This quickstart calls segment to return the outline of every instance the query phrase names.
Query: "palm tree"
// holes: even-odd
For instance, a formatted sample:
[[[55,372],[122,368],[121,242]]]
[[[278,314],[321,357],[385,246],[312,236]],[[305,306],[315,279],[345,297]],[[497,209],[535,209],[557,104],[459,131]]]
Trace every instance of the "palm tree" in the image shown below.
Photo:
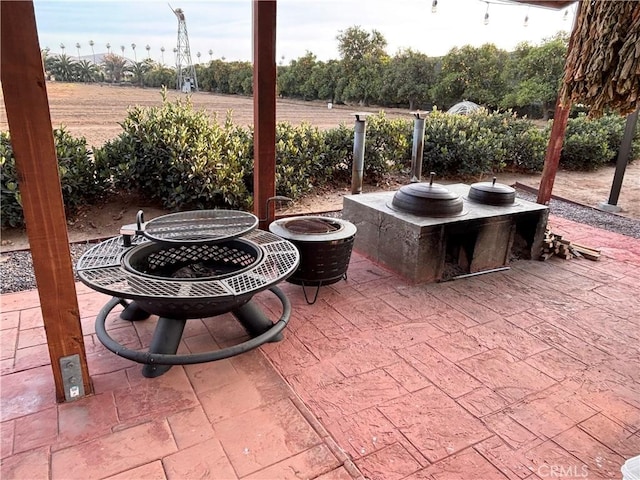
[[[52,63],[51,72],[55,79],[59,81],[72,81],[74,77],[75,70],[75,66],[76,62],[65,54],[62,54],[54,58],[56,59]]]
[[[62,52],[62,54],[64,54],[65,46],[62,42],[60,45],[60,48]]]
[[[160,49],[161,53],[162,65],[164,65],[164,56],[165,48],[163,45]]]
[[[98,72],[98,68],[95,64],[90,62],[87,60],[81,60],[76,66],[76,70],[79,81],[87,83],[95,81],[95,77]]]
[[[147,57],[149,60],[150,56],[150,49],[151,49],[150,45],[147,44],[145,47],[148,56]]]
[[[122,52],[122,56],[124,56],[125,46],[123,45],[121,45],[120,48]]]
[[[213,51],[212,49],[211,49],[210,48],[208,52],[210,56],[210,61],[214,60],[212,59]]]
[[[147,72],[151,69],[151,65],[146,61],[144,62],[136,62],[131,66],[127,70],[133,74],[133,83],[137,83],[141,86],[144,86],[144,77]]]
[[[96,64],[96,60],[94,48],[94,41],[90,39],[89,44],[91,48],[93,57],[93,61],[94,65]]]
[[[198,59],[198,63],[200,63],[201,52],[198,51],[196,55]]]
[[[112,82],[120,82],[124,71],[125,70],[126,60],[123,56],[119,56],[115,54],[108,53],[108,54],[104,56],[102,64],[105,70],[108,79]]]
[[[106,47],[109,55],[111,53],[110,48],[111,50],[111,45],[112,44],[108,43],[107,42]]]
[[[135,62],[137,62],[137,58],[135,48],[136,50],[136,44],[134,43],[132,43],[131,46],[132,49],[134,54],[134,58]]]
[[[175,57],[174,59],[177,66],[177,59],[178,61],[177,53],[178,55],[178,50],[175,46],[173,49],[174,57]]]
[[[79,42],[77,44],[76,42],[76,46],[78,55],[78,62],[80,59],[80,51],[81,45]]]

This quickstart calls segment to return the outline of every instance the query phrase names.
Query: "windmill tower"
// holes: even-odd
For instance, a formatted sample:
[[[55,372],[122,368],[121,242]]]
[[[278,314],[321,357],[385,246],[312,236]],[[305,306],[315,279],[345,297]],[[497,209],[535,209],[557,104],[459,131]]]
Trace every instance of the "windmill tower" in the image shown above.
[[[177,75],[176,84],[176,88],[186,93],[190,93],[192,89],[198,92],[198,86],[195,68],[192,62],[185,17],[183,10],[179,8],[174,9],[169,5],[178,20],[178,30],[176,52],[176,69]]]

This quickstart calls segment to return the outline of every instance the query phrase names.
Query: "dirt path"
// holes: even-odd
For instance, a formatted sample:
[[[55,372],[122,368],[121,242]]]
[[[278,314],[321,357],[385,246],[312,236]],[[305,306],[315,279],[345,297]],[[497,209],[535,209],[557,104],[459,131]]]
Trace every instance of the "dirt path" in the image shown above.
[[[115,137],[121,132],[120,122],[125,118],[127,109],[134,105],[150,106],[159,104],[161,100],[159,89],[145,89],[104,85],[71,84],[51,82],[47,84],[53,126],[65,125],[72,134],[85,137],[89,145],[98,146]],[[70,241],[81,241],[88,238],[103,238],[116,235],[123,224],[134,222],[137,210],[141,208],[145,211],[145,218],[150,219],[164,213],[135,199],[125,199],[119,198],[102,207],[94,207],[82,213],[68,229]],[[590,206],[595,206],[608,199],[614,172],[612,165],[595,172],[558,172],[553,193],[561,197]],[[335,106],[330,110],[325,103],[285,100],[279,99],[277,105],[277,119],[295,124],[307,122],[324,129],[335,127],[342,123],[352,124],[353,120],[351,113],[357,110],[378,111],[378,109],[347,106]],[[224,120],[227,111],[232,110],[234,122],[244,125],[253,124],[253,100],[248,97],[194,93],[191,100],[195,106],[217,115],[219,120]],[[640,220],[640,161],[628,166],[618,204],[623,209],[620,214]],[[344,189],[312,194],[282,213],[301,213],[336,210],[342,208],[342,197],[350,192]],[[3,230],[1,251],[28,248],[25,231]],[[540,181],[540,175],[500,175],[499,182],[509,184],[519,182],[537,189]],[[384,109],[387,115],[408,118],[407,109]],[[397,189],[402,184],[393,181],[388,184],[376,187],[366,186],[365,191],[377,189]],[[3,98],[0,114],[0,130],[8,130]],[[168,94],[170,99],[185,96],[171,90]]]

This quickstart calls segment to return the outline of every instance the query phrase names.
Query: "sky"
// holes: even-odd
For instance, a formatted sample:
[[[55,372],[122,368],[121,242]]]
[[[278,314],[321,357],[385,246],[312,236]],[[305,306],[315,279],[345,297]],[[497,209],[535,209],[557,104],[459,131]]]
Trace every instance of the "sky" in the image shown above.
[[[279,0],[277,6],[277,24],[276,53],[278,63],[286,64],[310,51],[323,61],[339,58],[336,36],[347,28],[357,25],[369,31],[375,29],[381,32],[388,42],[387,53],[393,56],[398,50],[409,48],[433,56],[445,55],[451,48],[469,44],[477,47],[490,42],[501,48],[511,50],[522,41],[537,44],[561,31],[570,32],[575,12],[575,4],[569,7],[566,19],[565,11],[517,5],[497,0],[438,0],[436,13],[432,13],[432,0]],[[125,46],[124,56],[141,60],[149,55],[155,60],[170,65],[175,64],[173,50],[176,45],[178,22],[166,1],[139,0],[126,2],[102,0],[77,1],[35,0],[34,4],[41,48],[49,47],[52,53],[61,53],[60,43],[64,44],[66,55],[77,57],[76,43],[81,43],[80,56],[92,55],[89,41],[93,39],[95,54],[107,52],[106,44],[110,43],[112,52],[121,53],[120,46]],[[252,61],[252,0],[208,0],[192,1],[170,0],[171,7],[183,9],[185,16],[193,63],[224,57],[228,61],[237,60]],[[490,22],[484,26],[484,15],[488,10]],[[528,26],[524,26],[525,16],[529,17]],[[136,44],[135,54],[130,46]],[[151,47],[148,53],[145,48],[146,44]]]

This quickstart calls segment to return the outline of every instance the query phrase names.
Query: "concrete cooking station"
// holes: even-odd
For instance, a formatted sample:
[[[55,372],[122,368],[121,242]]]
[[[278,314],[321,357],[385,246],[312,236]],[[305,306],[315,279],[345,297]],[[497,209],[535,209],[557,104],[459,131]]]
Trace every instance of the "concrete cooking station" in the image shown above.
[[[464,199],[463,208],[460,213],[450,216],[426,216],[411,214],[394,207],[393,202],[395,192],[380,192],[345,196],[343,203],[343,218],[355,224],[358,232],[355,239],[354,249],[415,283],[431,282],[449,279],[459,275],[478,273],[507,266],[511,257],[536,258],[540,255],[549,212],[547,206],[518,199],[508,205],[487,205],[468,199],[470,186],[465,184],[446,185],[446,190]]]

